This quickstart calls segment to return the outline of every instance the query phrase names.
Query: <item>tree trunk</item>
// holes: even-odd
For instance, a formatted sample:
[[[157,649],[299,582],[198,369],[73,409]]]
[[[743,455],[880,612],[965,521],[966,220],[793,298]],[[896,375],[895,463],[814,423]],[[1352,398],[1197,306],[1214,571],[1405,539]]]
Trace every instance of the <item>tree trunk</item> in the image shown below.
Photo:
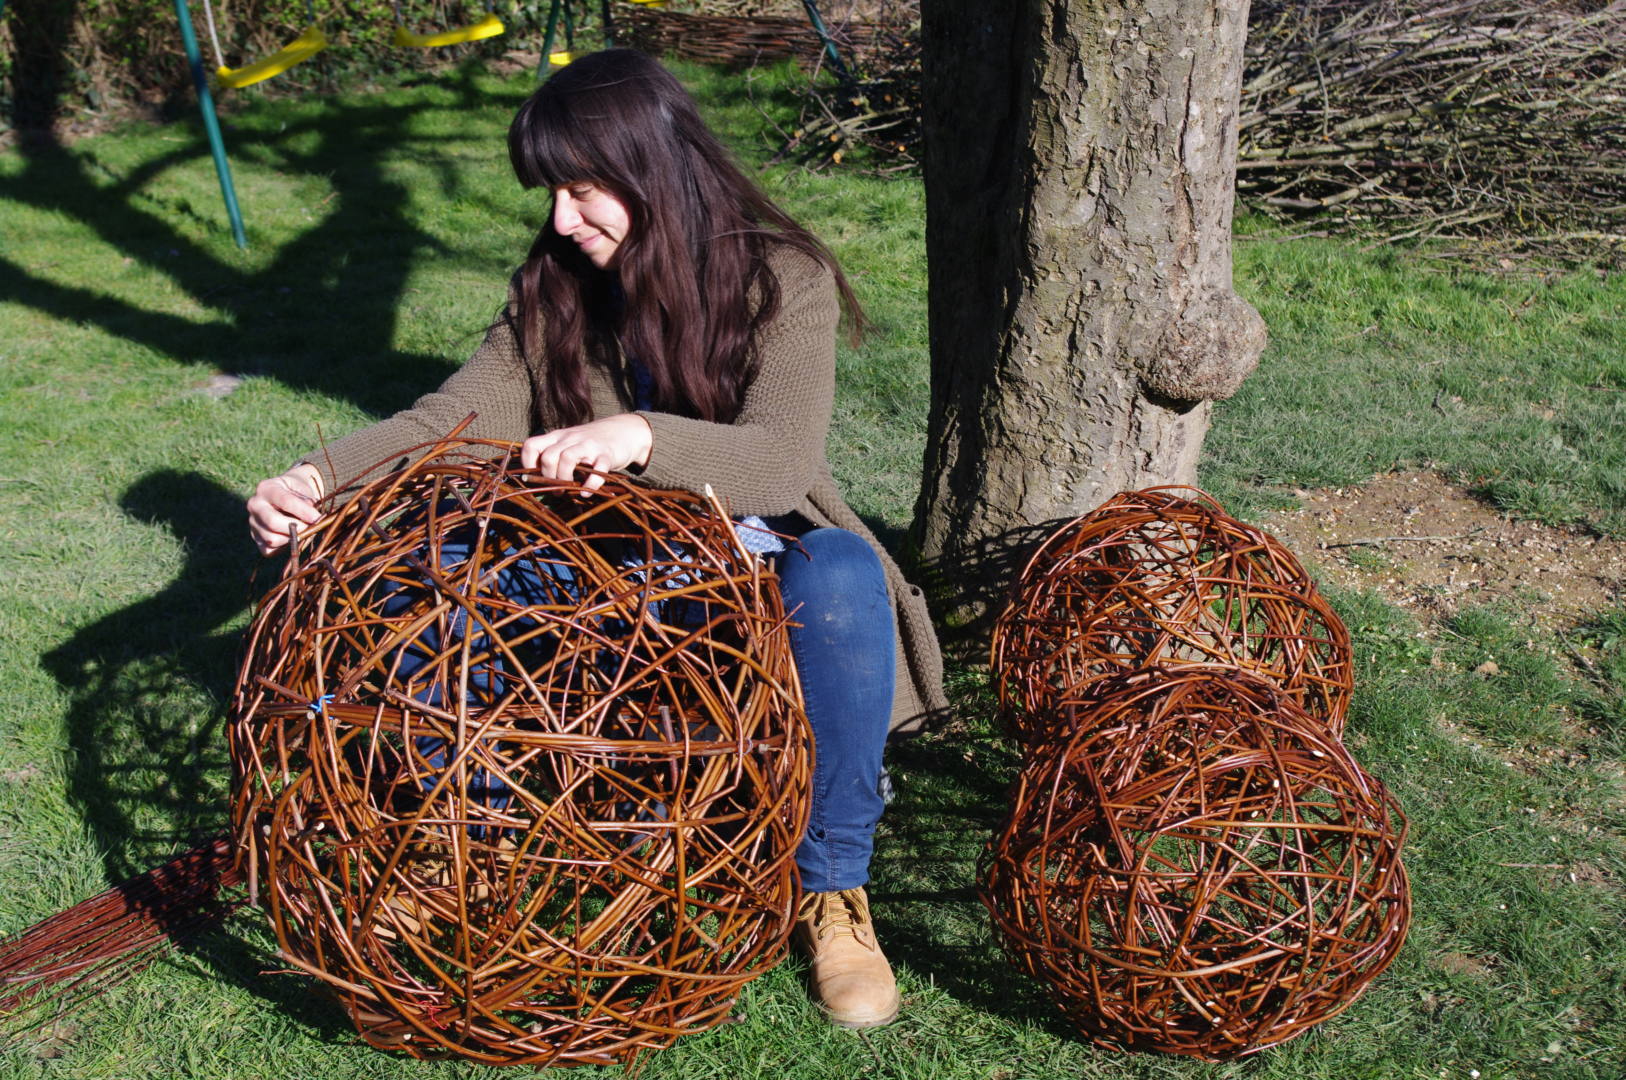
[[[13,90],[11,125],[19,131],[33,134],[49,132],[58,112],[68,69],[64,51],[74,29],[78,0],[7,0],[13,46],[11,82]]]
[[[1213,400],[1231,395],[1254,366],[1266,340],[1262,320],[1232,289],[1230,242],[1246,0],[932,0],[923,6],[932,409],[915,538],[921,556],[955,592],[963,615],[994,599],[1015,568],[1021,541],[1126,489],[1192,480]]]

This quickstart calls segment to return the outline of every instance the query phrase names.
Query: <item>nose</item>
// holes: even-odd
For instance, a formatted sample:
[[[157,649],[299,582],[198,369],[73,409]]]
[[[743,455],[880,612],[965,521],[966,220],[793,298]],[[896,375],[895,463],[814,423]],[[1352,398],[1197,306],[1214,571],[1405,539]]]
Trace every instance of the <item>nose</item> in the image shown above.
[[[562,236],[568,236],[581,222],[581,215],[568,191],[559,191],[554,194],[553,219],[553,226],[556,233]]]

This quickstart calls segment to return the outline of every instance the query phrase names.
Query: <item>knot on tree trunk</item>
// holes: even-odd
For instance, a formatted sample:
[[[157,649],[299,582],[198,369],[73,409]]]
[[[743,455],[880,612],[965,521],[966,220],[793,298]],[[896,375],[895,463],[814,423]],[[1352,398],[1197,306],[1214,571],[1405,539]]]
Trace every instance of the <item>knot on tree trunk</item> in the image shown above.
[[[1266,342],[1266,329],[1263,320],[1251,305],[1227,289],[1204,292],[1167,324],[1156,348],[1140,363],[1140,373],[1148,389],[1163,397],[1178,401],[1222,400],[1234,394],[1255,367]]]

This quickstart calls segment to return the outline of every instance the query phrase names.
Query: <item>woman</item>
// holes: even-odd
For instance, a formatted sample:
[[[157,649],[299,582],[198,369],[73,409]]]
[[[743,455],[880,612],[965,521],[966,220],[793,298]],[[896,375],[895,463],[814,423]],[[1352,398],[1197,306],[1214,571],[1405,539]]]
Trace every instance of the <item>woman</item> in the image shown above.
[[[443,435],[472,412],[468,437],[522,442],[521,464],[547,477],[570,481],[580,469],[628,472],[655,486],[718,490],[736,511],[793,537],[806,558],[770,552],[800,626],[790,635],[817,748],[811,821],[796,855],[804,890],[796,933],[812,957],[814,991],[832,1021],[847,1027],[889,1023],[900,1002],[892,973],[876,940],[865,894],[873,830],[882,810],[881,753],[888,730],[911,729],[945,708],[939,654],[922,598],[841,498],[824,453],[835,383],[834,338],[843,304],[857,329],[862,319],[846,281],[829,251],[770,202],[731,162],[678,82],[654,61],[628,49],[583,56],[549,80],[520,109],[509,132],[510,159],[521,185],[553,193],[552,214],[512,282],[508,304],[465,366],[411,408],[324,449],[258,486],[248,504],[251,533],[264,554],[284,546],[291,526],[316,522],[324,495],[339,494],[408,459],[390,456]]]

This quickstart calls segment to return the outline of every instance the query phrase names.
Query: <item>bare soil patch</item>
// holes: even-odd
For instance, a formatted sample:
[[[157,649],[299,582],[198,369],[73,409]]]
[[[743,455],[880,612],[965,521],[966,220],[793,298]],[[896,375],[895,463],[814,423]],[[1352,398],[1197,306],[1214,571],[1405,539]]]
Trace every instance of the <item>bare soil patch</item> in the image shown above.
[[[1326,580],[1339,586],[1370,589],[1432,621],[1447,617],[1463,606],[1475,606],[1502,599],[1514,600],[1539,622],[1552,626],[1570,625],[1626,596],[1626,541],[1598,538],[1580,531],[1510,519],[1462,487],[1428,471],[1404,471],[1378,475],[1366,485],[1297,492],[1300,508],[1268,514],[1262,523]]]

